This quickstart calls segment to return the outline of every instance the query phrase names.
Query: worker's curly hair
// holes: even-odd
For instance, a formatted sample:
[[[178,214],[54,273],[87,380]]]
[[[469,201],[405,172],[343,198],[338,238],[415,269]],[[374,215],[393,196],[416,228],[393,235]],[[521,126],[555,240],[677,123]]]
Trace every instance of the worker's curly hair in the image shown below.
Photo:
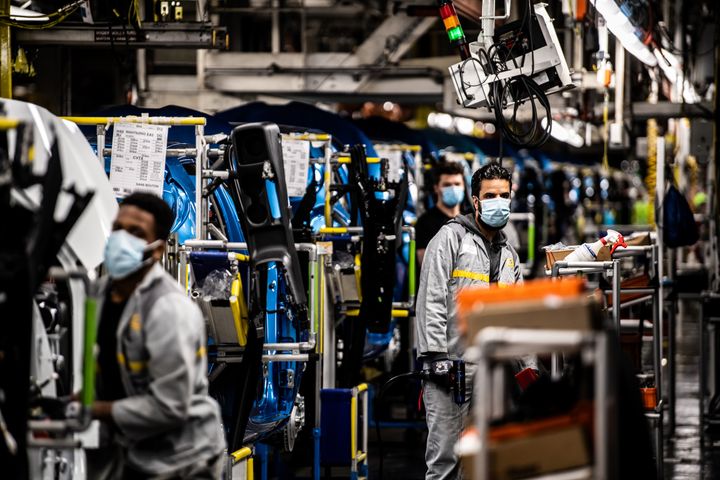
[[[175,214],[168,204],[160,197],[151,193],[141,192],[134,192],[123,199],[120,204],[120,207],[127,206],[134,206],[153,215],[155,222],[155,233],[156,239],[160,239],[166,241],[168,238],[175,219]]]
[[[493,162],[485,165],[473,173],[471,187],[472,195],[478,197],[480,190],[482,180],[492,180],[499,179],[508,181],[512,188],[512,181],[510,172],[498,163]]]

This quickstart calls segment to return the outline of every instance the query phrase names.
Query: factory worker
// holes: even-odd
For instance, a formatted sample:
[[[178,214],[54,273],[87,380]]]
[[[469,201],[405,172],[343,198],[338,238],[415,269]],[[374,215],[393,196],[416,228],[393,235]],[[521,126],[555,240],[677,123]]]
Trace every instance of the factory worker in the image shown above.
[[[97,401],[92,406],[92,415],[103,422],[105,437],[112,437],[98,450],[88,450],[89,478],[160,479],[219,479],[222,473],[225,443],[218,404],[208,394],[205,326],[200,310],[183,292],[172,277],[159,265],[174,218],[172,211],[160,197],[146,193],[133,193],[122,201],[105,249],[104,267],[108,275],[99,281],[97,294],[99,302]]]
[[[454,162],[436,164],[433,170],[434,183],[433,188],[437,201],[434,207],[430,209],[420,216],[415,226],[417,255],[418,266],[422,264],[422,260],[427,246],[443,225],[461,213],[461,205],[465,195],[465,188],[464,171],[461,164]]]
[[[416,310],[417,351],[424,368],[436,373],[449,371],[453,359],[461,359],[465,350],[457,331],[455,296],[461,288],[493,284],[508,285],[523,282],[517,252],[508,243],[502,230],[508,222],[510,213],[511,174],[499,164],[491,163],[481,168],[473,174],[471,187],[474,213],[457,217],[440,228],[439,233],[429,242],[422,267]],[[459,436],[468,412],[469,401],[459,407],[454,401],[452,393],[434,382],[424,382],[423,389],[428,435],[425,455],[427,467],[426,480],[460,478],[459,463],[453,452],[453,447]],[[474,367],[466,365],[467,388],[470,393]],[[525,366],[535,367],[532,358],[526,358]]]

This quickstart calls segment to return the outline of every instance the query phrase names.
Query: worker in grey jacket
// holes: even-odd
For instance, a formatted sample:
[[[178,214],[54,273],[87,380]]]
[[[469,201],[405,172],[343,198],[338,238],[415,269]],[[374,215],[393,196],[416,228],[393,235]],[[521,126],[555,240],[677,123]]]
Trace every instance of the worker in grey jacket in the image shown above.
[[[508,222],[510,211],[511,177],[508,171],[494,162],[483,167],[474,173],[471,188],[475,213],[457,217],[444,225],[428,245],[422,267],[416,309],[417,350],[424,367],[436,373],[448,371],[453,359],[462,359],[465,349],[457,330],[455,296],[460,289],[473,286],[508,285],[523,282],[517,252],[509,245],[502,229]],[[468,410],[468,402],[460,406],[455,404],[451,393],[437,383],[425,382],[423,388],[428,434],[426,452],[427,480],[460,478],[460,470],[453,448],[461,432]],[[473,368],[469,363],[466,367],[467,389],[471,393]]]
[[[110,447],[100,451],[106,454],[89,454],[89,466],[98,471],[90,471],[89,478],[102,478],[103,471],[113,478],[172,479],[219,479],[222,473],[225,444],[218,405],[208,394],[205,326],[200,310],[182,291],[174,280],[156,263],[162,256],[174,217],[168,205],[159,197],[145,193],[135,193],[125,198],[121,205],[106,247],[104,265],[109,277],[101,279],[98,285],[99,306],[97,399],[92,408],[93,416],[103,421],[115,433]]]

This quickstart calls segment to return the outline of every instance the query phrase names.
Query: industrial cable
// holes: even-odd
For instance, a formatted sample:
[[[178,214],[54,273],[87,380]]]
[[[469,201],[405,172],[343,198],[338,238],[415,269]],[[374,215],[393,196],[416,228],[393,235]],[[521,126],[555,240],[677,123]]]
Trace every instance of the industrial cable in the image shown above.
[[[535,66],[533,36],[533,25],[535,15],[532,11],[532,5],[529,0],[518,32],[511,41],[498,42],[490,46],[487,50],[480,48],[477,53],[477,57],[471,57],[463,61],[458,70],[461,88],[465,97],[469,99],[475,98],[467,89],[481,87],[486,82],[491,82],[486,100],[488,109],[494,113],[497,125],[503,136],[513,143],[525,148],[538,148],[550,138],[552,123],[550,103],[544,91],[532,77],[535,72]],[[513,51],[514,45],[521,45],[520,39],[527,26],[531,65],[529,76],[524,73],[526,51],[521,52],[519,65]],[[485,82],[474,84],[465,81],[464,72],[469,63],[479,64],[486,78]],[[527,103],[530,108],[529,126],[523,128],[523,123],[518,118],[519,108]],[[503,72],[508,70],[508,62],[512,63],[513,68],[520,71],[519,75],[503,80],[498,76]],[[507,119],[505,112],[511,105],[512,111]],[[539,106],[544,110],[544,116],[540,111]],[[506,47],[509,42],[511,47]]]
[[[79,8],[82,4],[86,3],[85,0],[76,0],[76,1],[62,7],[56,11],[48,14],[28,15],[20,15],[16,14],[10,15],[4,15],[0,17],[0,24],[22,29],[35,30],[40,30],[52,28],[62,22]],[[44,23],[25,23],[13,20],[16,19],[36,20],[43,17],[47,17],[48,21]]]
[[[378,478],[382,480],[383,476],[384,458],[383,445],[380,425],[378,419],[378,406],[382,398],[390,386],[391,386],[401,380],[417,379],[421,378],[421,372],[414,371],[397,375],[391,378],[380,387],[377,394],[374,399],[374,420],[379,449],[379,457]]]

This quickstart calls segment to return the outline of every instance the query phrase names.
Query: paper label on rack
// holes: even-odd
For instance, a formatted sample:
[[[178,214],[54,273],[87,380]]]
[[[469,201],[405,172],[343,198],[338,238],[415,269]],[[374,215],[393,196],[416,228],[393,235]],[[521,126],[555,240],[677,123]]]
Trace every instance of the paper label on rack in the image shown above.
[[[333,251],[333,244],[334,243],[330,242],[318,241],[320,242],[316,242],[316,245],[318,250],[318,254],[321,255],[332,255]]]
[[[283,162],[285,171],[286,183],[289,197],[303,197],[306,191],[310,156],[310,142],[305,140],[298,140],[286,139],[282,140]]]
[[[399,182],[402,175],[403,166],[402,151],[398,149],[378,149],[378,152],[381,157],[388,159],[388,182]]]
[[[168,126],[155,125],[116,123],[113,128],[112,149],[110,175],[109,179],[116,197],[122,198],[136,191],[150,192],[162,198],[164,180],[168,130]]]

